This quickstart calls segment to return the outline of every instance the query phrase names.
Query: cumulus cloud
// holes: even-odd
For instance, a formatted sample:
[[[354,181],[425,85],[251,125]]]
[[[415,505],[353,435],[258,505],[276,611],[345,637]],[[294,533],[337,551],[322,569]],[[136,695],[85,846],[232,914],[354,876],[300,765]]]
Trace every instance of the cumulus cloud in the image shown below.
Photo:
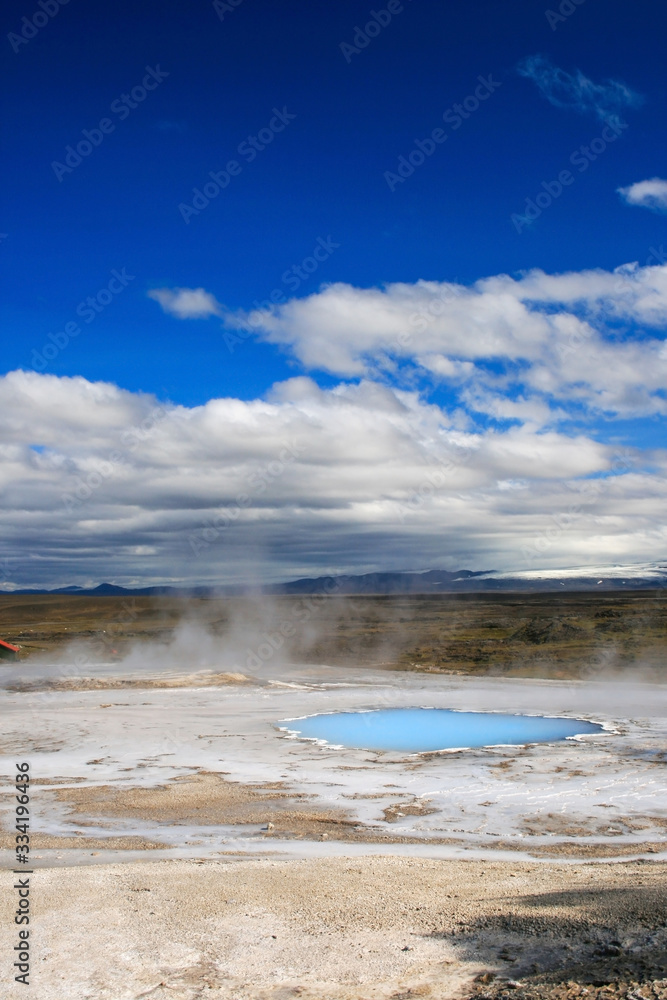
[[[667,304],[667,267],[628,265],[611,272],[599,270],[550,275],[536,269],[518,278],[502,275],[477,281],[472,287],[421,280],[415,284],[394,283],[381,288],[360,289],[341,283],[329,285],[315,294],[267,309],[226,316],[225,322],[232,327],[254,331],[268,341],[287,347],[308,368],[346,377],[375,377],[388,372],[394,377],[400,364],[427,371],[454,386],[468,386],[468,396],[497,409],[494,399],[519,396],[550,407],[554,417],[569,404],[613,417],[666,413],[667,360],[663,337]],[[619,324],[653,329],[640,339],[624,340],[612,334]]]
[[[667,212],[667,180],[655,177],[654,178],[634,183],[627,187],[618,188],[617,191],[628,204],[647,208],[657,212]]]
[[[543,96],[555,107],[572,110],[582,114],[591,113],[603,120],[625,108],[639,106],[643,101],[643,97],[618,80],[607,80],[601,83],[595,83],[578,69],[573,74],[553,65],[547,57],[540,55],[534,55],[522,60],[518,67],[519,74],[535,82]]]
[[[106,383],[19,371],[0,377],[0,585],[87,585],[105,579],[127,586],[151,583],[257,583],[330,573],[435,568],[517,571],[654,560],[666,556],[667,453],[604,444],[598,428],[616,417],[633,418],[666,413],[667,357],[667,267],[631,264],[611,272],[599,270],[550,275],[536,269],[517,277],[497,275],[468,286],[427,281],[365,289],[338,283],[271,309],[231,315],[204,291],[226,323],[282,346],[302,365],[302,374],[275,385],[260,399],[219,398],[197,407],[174,405]],[[330,372],[339,379],[324,389],[309,372]]]
[[[213,295],[201,288],[194,289],[182,288],[160,288],[151,290],[147,293],[150,298],[158,302],[163,311],[179,319],[204,319],[221,315],[221,307]]]
[[[14,371],[0,379],[0,485],[4,583],[23,586],[96,583],[105,578],[121,584],[262,582],[322,573],[437,567],[512,570],[580,565],[610,561],[652,560],[665,546],[666,457],[652,454],[652,473],[642,471],[641,455],[602,444],[586,434],[539,429],[540,413],[520,414],[522,421],[504,429],[464,430],[445,409],[412,392],[366,380],[324,389],[304,375],[276,385],[265,400],[214,399],[199,407],[174,406],[103,383]]]

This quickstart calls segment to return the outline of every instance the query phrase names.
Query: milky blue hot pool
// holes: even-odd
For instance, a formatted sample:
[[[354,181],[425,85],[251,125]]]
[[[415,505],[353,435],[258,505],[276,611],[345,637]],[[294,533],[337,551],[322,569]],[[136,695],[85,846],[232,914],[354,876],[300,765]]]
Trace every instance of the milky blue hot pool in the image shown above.
[[[518,745],[559,741],[573,736],[603,731],[599,724],[568,718],[517,715],[488,712],[466,712],[429,708],[396,708],[361,712],[346,712],[316,715],[300,719],[280,721],[279,727],[302,738],[318,739],[329,744],[350,748],[418,753],[451,749],[476,748],[497,745]]]

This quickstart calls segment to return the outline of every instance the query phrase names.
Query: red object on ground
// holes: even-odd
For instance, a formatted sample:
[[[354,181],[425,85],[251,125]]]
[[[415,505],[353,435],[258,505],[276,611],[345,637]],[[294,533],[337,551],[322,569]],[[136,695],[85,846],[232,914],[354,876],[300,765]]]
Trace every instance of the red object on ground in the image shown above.
[[[11,644],[3,640],[0,640],[0,659],[17,659],[18,657],[19,647]]]

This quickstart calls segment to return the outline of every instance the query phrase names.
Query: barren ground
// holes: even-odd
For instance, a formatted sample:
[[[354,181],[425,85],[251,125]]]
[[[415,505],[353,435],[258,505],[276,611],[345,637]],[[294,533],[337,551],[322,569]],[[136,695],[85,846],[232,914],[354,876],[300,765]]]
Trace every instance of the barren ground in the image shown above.
[[[0,845],[11,863],[10,774],[14,759],[30,759],[33,776],[33,994],[41,1000],[199,1000],[414,1000],[615,998],[667,1000],[665,896],[667,806],[664,739],[665,615],[663,594],[472,595],[318,600],[275,657],[255,673],[251,656],[262,638],[304,618],[300,598],[248,601],[0,596],[0,636],[22,645],[20,664],[0,664],[2,787]],[[338,751],[286,739],[275,731],[275,720],[315,711],[427,702],[455,707],[568,714],[609,720],[609,733],[572,743],[409,758],[365,751]],[[5,870],[0,908],[0,950],[4,964],[14,945],[12,874]],[[176,631],[183,614],[207,640],[200,648]],[[3,970],[0,998],[20,996]],[[72,641],[83,658],[73,667]],[[39,657],[61,665],[40,669]]]
[[[0,637],[21,645],[23,658],[38,652],[55,653],[76,638],[87,642],[97,659],[121,658],[135,642],[168,642],[184,615],[221,639],[244,623],[250,632],[273,632],[287,621],[295,630],[281,651],[292,662],[374,666],[427,671],[455,670],[475,675],[535,676],[560,678],[590,676],[596,673],[642,669],[645,675],[664,679],[667,626],[667,597],[664,591],[635,592],[512,594],[476,594],[339,598],[277,597],[265,602],[239,598],[180,601],[172,597],[74,597],[63,595],[0,595]],[[239,663],[241,671],[253,670],[244,662]]]
[[[157,1000],[232,1000],[362,1000],[473,997],[558,998],[667,997],[667,960],[664,921],[665,865],[660,863],[564,865],[367,857],[358,859],[218,861],[178,861],[45,870],[35,876],[34,995],[43,1000],[122,1000],[147,996]],[[5,909],[0,919],[3,954],[11,947],[9,893],[3,893]]]

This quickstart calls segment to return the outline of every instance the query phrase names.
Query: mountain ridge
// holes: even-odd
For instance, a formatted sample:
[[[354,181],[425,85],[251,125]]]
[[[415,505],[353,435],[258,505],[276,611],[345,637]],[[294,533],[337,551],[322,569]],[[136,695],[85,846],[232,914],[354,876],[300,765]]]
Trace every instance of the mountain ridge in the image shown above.
[[[323,594],[336,595],[386,595],[509,592],[532,592],[664,589],[667,585],[667,567],[659,567],[645,575],[635,575],[619,570],[617,574],[600,575],[582,571],[580,575],[564,572],[562,576],[554,575],[513,576],[492,571],[444,570],[381,572],[357,575],[308,577],[263,587],[255,587],[236,585],[181,586],[159,585],[144,587],[124,587],[106,582],[87,588],[72,586],[49,589],[30,588],[2,592],[6,594],[27,595],[91,596],[144,596],[213,597],[263,595],[267,596]]]

